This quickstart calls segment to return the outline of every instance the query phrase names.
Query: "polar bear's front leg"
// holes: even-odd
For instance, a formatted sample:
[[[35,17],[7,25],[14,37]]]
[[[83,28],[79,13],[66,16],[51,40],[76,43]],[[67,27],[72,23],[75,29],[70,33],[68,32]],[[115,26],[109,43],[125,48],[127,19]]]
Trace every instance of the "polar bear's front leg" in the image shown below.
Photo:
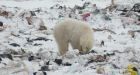
[[[64,41],[58,42],[59,50],[59,52],[63,57],[64,53],[65,55],[68,50],[68,42],[63,40]]]

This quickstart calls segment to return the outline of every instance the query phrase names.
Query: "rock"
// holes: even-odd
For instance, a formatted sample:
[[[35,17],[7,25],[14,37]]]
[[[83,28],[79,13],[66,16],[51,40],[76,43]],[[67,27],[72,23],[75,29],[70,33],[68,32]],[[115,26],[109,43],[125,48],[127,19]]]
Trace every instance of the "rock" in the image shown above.
[[[92,50],[88,53],[98,53],[94,50]]]
[[[46,62],[46,65],[49,65],[50,63],[50,61]]]
[[[116,65],[116,64],[112,64],[113,68],[118,69],[119,69],[121,68]]]
[[[136,3],[136,5],[135,3],[132,9],[133,11],[138,12],[140,13],[140,3]]]
[[[103,17],[102,18],[107,21],[110,21],[112,19],[107,15],[103,15]]]
[[[95,56],[90,58],[90,60],[86,63],[89,64],[93,62],[103,62],[107,61],[106,55],[102,56],[103,55],[97,55]]]
[[[99,74],[105,74],[105,72],[104,68],[100,67],[101,68],[97,68],[96,72]]]
[[[55,61],[53,61],[59,65],[63,64],[62,63],[62,59],[55,59]]]
[[[3,58],[10,58],[8,59],[13,60],[13,58],[11,54],[0,54],[0,57]]]
[[[100,45],[101,47],[105,45],[103,40],[102,40]]]
[[[10,45],[16,47],[20,47],[20,45],[16,43],[12,43],[8,45]]]
[[[27,42],[32,42],[34,41],[28,38],[26,38]]]
[[[39,72],[34,72],[33,75],[46,75],[48,74],[44,71],[37,71]]]
[[[11,49],[7,51],[9,54],[18,55],[19,53],[19,52]]]
[[[35,43],[34,46],[39,46],[43,44],[39,44]]]
[[[31,15],[32,16],[36,16],[35,12],[34,11],[30,11]]]
[[[66,66],[70,66],[73,65],[67,62],[62,65]]]
[[[113,53],[107,53],[104,55],[109,56],[114,56],[115,55],[114,51]]]
[[[92,59],[96,62],[102,62],[106,61],[106,56],[98,55],[94,58],[96,59]]]
[[[0,21],[0,26],[3,26],[3,22]]]
[[[33,56],[31,56],[27,58],[29,59],[27,60],[31,61],[35,59],[35,57]]]
[[[43,37],[37,37],[39,38],[33,39],[33,41],[42,40],[47,41],[51,39],[47,39]]]
[[[0,64],[2,60],[2,59],[1,57],[0,60]]]
[[[49,71],[49,67],[47,66],[42,66],[40,70],[41,71]]]
[[[47,30],[47,27],[41,25],[39,29],[40,30]]]

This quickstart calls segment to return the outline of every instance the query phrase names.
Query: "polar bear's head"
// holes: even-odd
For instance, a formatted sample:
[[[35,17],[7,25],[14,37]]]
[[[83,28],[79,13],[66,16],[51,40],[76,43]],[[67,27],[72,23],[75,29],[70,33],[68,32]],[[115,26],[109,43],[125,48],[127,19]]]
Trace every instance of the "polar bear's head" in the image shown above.
[[[90,35],[87,34],[83,35],[80,39],[80,52],[83,54],[87,53],[92,49],[93,45],[93,35]]]

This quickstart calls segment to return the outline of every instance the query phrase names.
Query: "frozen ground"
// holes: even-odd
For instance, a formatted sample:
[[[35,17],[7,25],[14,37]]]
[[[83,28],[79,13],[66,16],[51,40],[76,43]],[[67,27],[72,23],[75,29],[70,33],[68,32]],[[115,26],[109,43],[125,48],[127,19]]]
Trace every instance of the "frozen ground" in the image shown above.
[[[38,72],[41,66],[47,66],[47,69],[44,71],[49,75],[86,75],[84,74],[93,75],[99,75],[96,70],[103,69],[101,75],[124,75],[124,72],[128,64],[136,64],[140,69],[140,57],[139,59],[140,53],[140,30],[140,20],[138,20],[138,14],[140,17],[140,13],[134,12],[127,17],[120,15],[123,11],[112,11],[112,12],[101,10],[110,5],[110,0],[53,0],[0,0],[0,22],[3,22],[3,26],[0,26],[0,54],[11,53],[13,57],[12,61],[7,58],[1,58],[0,63],[0,75],[33,75],[34,72]],[[100,11],[96,13],[90,6],[82,10],[84,14],[84,12],[93,12],[87,19],[87,21],[95,31],[93,35],[95,38],[95,43],[93,49],[96,52],[83,55],[77,55],[79,51],[70,49],[71,50],[67,53],[67,57],[63,59],[63,64],[59,65],[54,62],[56,58],[57,59],[62,58],[58,55],[58,51],[56,43],[52,35],[54,25],[60,20],[64,18],[70,16],[67,14],[71,14],[73,18],[81,19],[81,14],[77,13],[79,10],[76,11],[76,13],[71,13],[69,8],[73,9],[75,5],[82,6],[85,1],[95,4]],[[115,0],[116,4],[123,8],[122,6],[130,8],[136,3],[140,3],[140,0]],[[29,11],[34,11],[36,15],[32,20],[32,21],[30,26],[26,17],[30,18],[28,17],[31,15]],[[48,28],[44,30],[39,30],[41,24]],[[28,61],[28,57],[35,56],[34,61]],[[60,6],[66,6],[66,11],[63,9],[59,9],[59,5],[56,4],[60,4]],[[99,55],[102,59],[102,62],[95,58]],[[2,14],[3,10],[9,13],[7,14]],[[104,41],[104,46],[101,45],[101,41]],[[101,31],[95,30],[97,29],[101,29]],[[64,65],[68,63],[71,65]],[[106,55],[106,57],[103,56]],[[134,34],[134,39],[133,37]]]

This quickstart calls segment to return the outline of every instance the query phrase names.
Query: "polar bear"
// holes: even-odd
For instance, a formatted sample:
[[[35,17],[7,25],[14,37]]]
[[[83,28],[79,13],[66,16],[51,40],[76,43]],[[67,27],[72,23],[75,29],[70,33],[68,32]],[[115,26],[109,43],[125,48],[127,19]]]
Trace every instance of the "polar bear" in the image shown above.
[[[80,53],[84,53],[84,54],[88,52],[89,52],[89,51],[93,46],[93,32],[92,28],[90,28],[89,24],[85,22],[79,20],[73,19],[64,19],[63,21],[58,23],[58,24],[55,25],[54,30],[54,37],[58,45],[59,51],[61,55],[64,55],[68,50],[69,43],[70,43],[73,49],[78,49]]]

